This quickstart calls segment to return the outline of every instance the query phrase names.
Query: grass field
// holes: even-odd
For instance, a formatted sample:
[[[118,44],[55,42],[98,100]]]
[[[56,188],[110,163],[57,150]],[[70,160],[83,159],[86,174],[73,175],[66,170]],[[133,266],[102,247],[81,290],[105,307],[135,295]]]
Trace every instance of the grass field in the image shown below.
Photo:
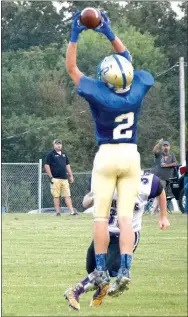
[[[168,216],[172,226],[165,233],[159,230],[156,216],[145,215],[140,244],[135,254],[132,269],[132,283],[129,292],[117,298],[106,297],[104,303],[98,308],[89,307],[89,303],[93,293],[84,294],[80,300],[81,312],[73,311],[64,299],[63,294],[67,287],[77,282],[85,276],[85,255],[92,236],[92,216],[82,214],[78,217],[71,217],[67,214],[57,218],[53,215],[13,214],[6,214],[2,216],[2,227],[3,231],[2,238],[2,316],[9,316],[139,316],[187,316],[187,217],[179,213]]]

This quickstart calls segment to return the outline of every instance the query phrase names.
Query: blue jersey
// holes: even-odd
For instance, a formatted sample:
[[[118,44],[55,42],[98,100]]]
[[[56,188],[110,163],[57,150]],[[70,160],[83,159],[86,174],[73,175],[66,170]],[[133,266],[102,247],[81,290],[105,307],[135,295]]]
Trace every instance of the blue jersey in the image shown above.
[[[101,81],[91,78],[85,76],[81,77],[78,89],[77,90],[78,94],[86,99],[89,103],[95,126],[95,133],[98,144],[113,143],[136,143],[137,121],[141,106],[142,101],[149,89],[153,86],[154,82],[153,76],[148,72],[141,70],[134,72],[134,76],[130,91],[125,94],[118,94],[112,91],[106,84]]]

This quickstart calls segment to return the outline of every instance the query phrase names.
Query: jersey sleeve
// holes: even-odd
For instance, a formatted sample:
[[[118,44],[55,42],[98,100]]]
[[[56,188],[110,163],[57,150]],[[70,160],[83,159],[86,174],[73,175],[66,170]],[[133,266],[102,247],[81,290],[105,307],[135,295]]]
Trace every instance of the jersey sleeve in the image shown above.
[[[102,96],[98,81],[96,79],[84,76],[82,77],[81,77],[78,88],[77,87],[77,92],[80,96],[84,98],[89,102],[93,102],[97,101],[98,102],[102,102]]]
[[[121,53],[117,53],[117,54],[122,56],[126,58],[128,61],[132,63],[132,57],[129,51],[126,49],[125,51]]]
[[[50,165],[52,160],[51,153],[48,153],[45,159],[45,164]]]
[[[148,199],[154,198],[160,195],[163,189],[163,187],[161,183],[159,178],[158,177],[154,175],[152,181],[150,195],[149,193]]]
[[[154,85],[154,79],[151,73],[148,72],[143,70],[138,70],[134,72],[134,75],[132,87],[130,95],[128,97],[129,102],[135,104],[137,101],[137,103],[141,103],[143,99],[148,92],[150,88]]]

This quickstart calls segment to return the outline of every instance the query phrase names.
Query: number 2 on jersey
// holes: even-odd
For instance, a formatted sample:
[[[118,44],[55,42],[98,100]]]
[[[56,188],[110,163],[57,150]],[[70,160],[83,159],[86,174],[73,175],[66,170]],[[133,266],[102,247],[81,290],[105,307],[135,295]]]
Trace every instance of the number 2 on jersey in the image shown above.
[[[118,125],[117,127],[113,129],[113,139],[128,138],[128,139],[132,137],[133,132],[132,130],[124,131],[125,130],[129,129],[134,123],[134,113],[132,112],[128,112],[130,113],[120,115],[115,118],[115,122],[121,122],[126,119],[127,119],[127,123],[123,123]]]

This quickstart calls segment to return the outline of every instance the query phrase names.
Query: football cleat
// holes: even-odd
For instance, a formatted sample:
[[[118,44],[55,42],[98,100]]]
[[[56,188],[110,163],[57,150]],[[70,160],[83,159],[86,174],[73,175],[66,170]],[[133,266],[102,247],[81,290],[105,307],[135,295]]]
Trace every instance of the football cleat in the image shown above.
[[[90,306],[95,307],[97,307],[101,305],[103,300],[106,295],[108,290],[111,286],[110,284],[107,284],[103,286],[99,286],[99,287],[96,291],[93,296],[93,298],[90,304]]]
[[[123,292],[128,290],[129,289],[129,285],[131,280],[130,273],[127,269],[120,268],[118,272],[118,275],[115,281],[112,285],[108,290],[108,292],[107,292],[109,296],[116,297],[122,294]]]
[[[65,290],[64,296],[65,298],[68,302],[70,307],[74,309],[74,310],[78,310],[79,312],[80,308],[79,299],[80,292],[80,288],[84,287],[80,284],[78,284],[74,287],[73,288],[69,288],[66,292]]]

